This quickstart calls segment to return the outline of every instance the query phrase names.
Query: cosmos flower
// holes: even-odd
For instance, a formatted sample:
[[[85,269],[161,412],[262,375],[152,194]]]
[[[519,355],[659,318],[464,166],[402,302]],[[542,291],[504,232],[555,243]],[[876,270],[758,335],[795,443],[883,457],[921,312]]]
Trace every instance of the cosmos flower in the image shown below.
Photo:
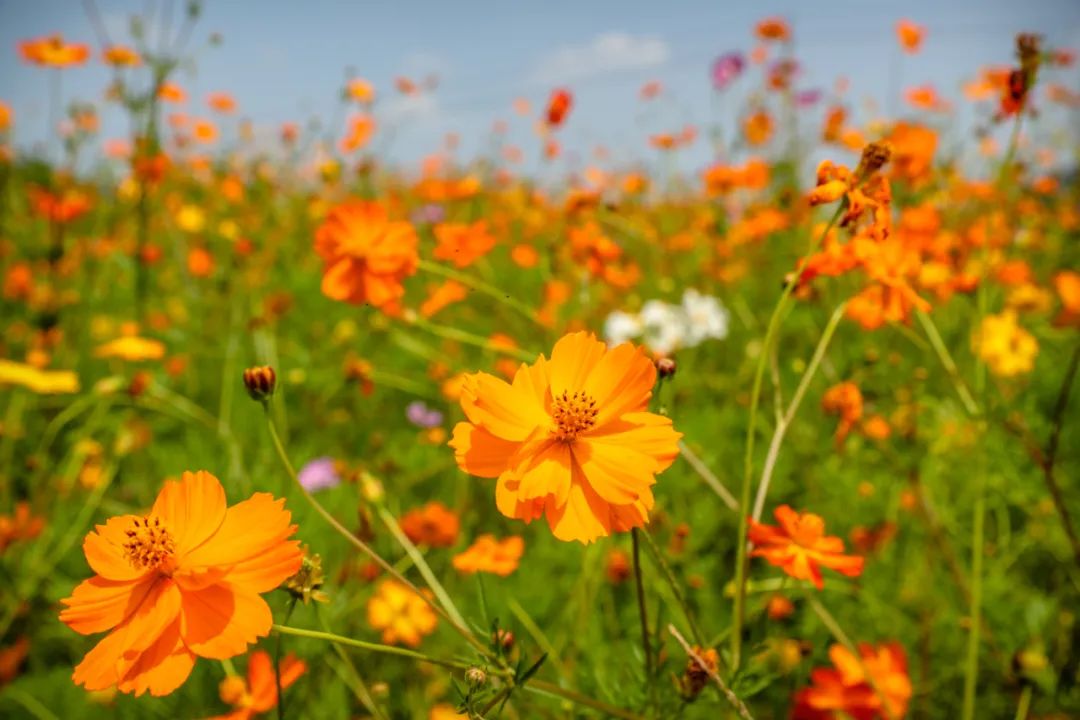
[[[906,655],[900,643],[890,642],[876,647],[868,643],[860,643],[858,647],[860,659],[840,644],[832,646],[828,652],[834,668],[819,668],[812,671],[810,687],[800,690],[795,697],[794,720],[828,720],[842,716],[856,718],[860,720],[899,719],[905,716],[913,691],[908,671]],[[867,674],[873,682],[868,681]]]
[[[268,712],[278,705],[277,682],[274,665],[269,653],[260,650],[252,653],[248,661],[246,679],[238,675],[230,675],[219,683],[219,694],[223,702],[234,707],[232,711],[223,715],[216,716],[209,720],[246,720],[258,714]],[[296,682],[307,670],[306,664],[291,653],[282,657],[279,668],[281,689],[285,690]]]
[[[545,119],[548,127],[553,128],[558,128],[563,124],[573,104],[573,96],[568,90],[560,88],[552,91],[545,113]]]
[[[57,394],[78,392],[79,388],[78,376],[73,371],[44,370],[28,364],[18,363],[0,358],[0,386],[11,385],[17,385],[39,394]]]
[[[299,470],[298,477],[300,484],[310,492],[336,487],[341,481],[341,477],[337,469],[337,463],[332,457],[324,456],[310,461]]]
[[[1039,351],[1038,342],[1034,336],[1018,324],[1016,311],[1008,309],[998,315],[987,315],[973,334],[972,346],[977,354],[987,365],[994,374],[1003,377],[1011,377],[1032,371]]]
[[[710,76],[714,89],[719,91],[724,89],[734,81],[742,72],[745,67],[745,60],[742,54],[737,52],[731,52],[718,57],[713,63],[710,69]]]
[[[469,548],[454,557],[452,563],[455,568],[464,573],[484,572],[506,577],[516,570],[524,549],[524,542],[521,537],[513,536],[500,540],[489,534],[484,534],[479,536]]]
[[[557,539],[590,543],[596,538],[646,525],[654,501],[651,488],[657,475],[671,465],[678,453],[677,443],[681,435],[673,430],[670,419],[647,411],[657,370],[641,348],[626,344],[610,349],[591,334],[582,332],[565,335],[554,347],[550,361],[542,356],[532,365],[521,365],[510,384],[484,372],[467,376],[460,400],[468,420],[457,424],[451,442],[459,467],[476,476],[498,478],[495,501],[502,514],[528,522],[543,515]]]
[[[390,644],[400,643],[414,647],[418,647],[423,637],[432,633],[437,625],[437,617],[429,605],[411,589],[395,580],[387,579],[380,582],[366,606],[368,623],[372,628],[381,632],[382,642]]]
[[[437,244],[433,253],[435,258],[448,261],[458,268],[465,268],[484,256],[495,246],[496,238],[489,232],[486,220],[480,220],[470,224],[460,223],[442,223],[437,225],[434,230]]]
[[[414,508],[403,515],[399,524],[403,532],[414,544],[432,547],[451,547],[456,543],[460,525],[458,515],[438,501],[432,501],[419,508]]]
[[[443,421],[443,415],[440,411],[428,407],[422,400],[417,400],[410,403],[406,408],[406,417],[415,426],[426,429],[439,426]]]
[[[861,574],[863,567],[863,557],[844,555],[843,541],[837,537],[824,535],[824,521],[820,516],[809,513],[799,514],[787,505],[781,505],[773,512],[780,526],[767,526],[751,519],[748,537],[754,548],[751,555],[755,557],[764,557],[769,563],[782,569],[790,576],[802,580],[811,580],[819,590],[824,586],[820,568],[827,567],[850,577],[855,577]]]
[[[88,45],[77,43],[66,43],[60,34],[19,42],[19,49],[23,59],[35,65],[60,68],[75,65],[81,65],[89,58],[90,52]]]
[[[122,692],[160,696],[170,694],[188,678],[197,656],[221,660],[246,652],[250,644],[269,634],[273,622],[270,608],[261,597],[299,570],[302,559],[298,541],[288,539],[297,529],[281,501],[264,492],[228,508],[223,487],[212,474],[185,472],[180,481],[166,482],[147,516],[127,515],[112,518],[87,535],[82,549],[95,576],[79,585],[63,603],[59,619],[81,635],[109,631],[74,670],[73,681],[91,691],[116,687]]]

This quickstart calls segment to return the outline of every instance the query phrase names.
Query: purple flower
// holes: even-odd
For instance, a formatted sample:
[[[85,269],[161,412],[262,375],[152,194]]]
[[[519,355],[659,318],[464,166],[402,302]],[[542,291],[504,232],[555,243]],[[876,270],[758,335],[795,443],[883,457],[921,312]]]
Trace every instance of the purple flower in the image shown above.
[[[795,101],[798,107],[803,108],[811,106],[817,103],[822,98],[822,92],[818,89],[811,89],[809,90],[800,91],[796,96]]]
[[[413,214],[412,219],[415,224],[431,224],[438,223],[445,219],[445,210],[441,205],[435,204],[427,204],[417,209]]]
[[[309,461],[299,472],[299,483],[310,492],[335,487],[341,482],[341,478],[336,469],[336,462],[333,458],[325,456]]]
[[[423,401],[418,400],[410,403],[406,409],[406,416],[411,423],[418,427],[426,429],[437,427],[442,424],[443,418],[443,414],[439,411],[428,407]]]
[[[717,58],[712,65],[710,74],[713,86],[717,90],[722,90],[738,77],[745,67],[745,61],[741,53],[731,52]]]

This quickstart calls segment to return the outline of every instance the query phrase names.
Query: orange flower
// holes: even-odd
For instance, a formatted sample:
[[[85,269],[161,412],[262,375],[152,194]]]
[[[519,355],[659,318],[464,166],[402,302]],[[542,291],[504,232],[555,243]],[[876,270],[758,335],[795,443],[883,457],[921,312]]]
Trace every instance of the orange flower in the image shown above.
[[[949,109],[949,104],[937,93],[935,88],[930,84],[909,88],[905,94],[905,98],[909,104],[918,109],[932,111],[945,111]]]
[[[367,303],[383,309],[404,295],[403,279],[415,273],[417,266],[417,237],[413,226],[407,222],[389,220],[385,207],[375,202],[352,200],[334,207],[316,233],[315,249],[324,262],[322,293],[331,299],[357,304]]]
[[[47,190],[32,187],[28,194],[35,214],[52,222],[62,224],[70,222],[87,213],[91,207],[91,200],[85,193],[75,190],[54,193]]]
[[[759,39],[769,41],[788,41],[791,37],[790,29],[787,23],[783,18],[777,17],[769,17],[757,23],[755,30],[755,34]]]
[[[197,656],[221,660],[246,652],[249,644],[269,634],[272,623],[270,608],[261,597],[299,570],[302,558],[298,541],[287,540],[296,530],[282,501],[264,492],[229,508],[222,485],[212,474],[185,472],[180,481],[166,482],[147,516],[125,515],[112,518],[85,537],[83,551],[96,576],[76,586],[59,619],[81,635],[109,631],[74,670],[73,681],[91,691],[117,686],[120,692],[160,696],[170,694],[188,678]]]
[[[524,542],[521,537],[513,536],[500,540],[489,534],[483,534],[478,537],[470,547],[453,558],[453,565],[457,570],[468,574],[484,572],[506,577],[516,570],[524,549]]]
[[[828,652],[834,668],[818,668],[811,672],[811,686],[798,692],[795,697],[794,720],[829,720],[833,718],[848,717],[868,720],[904,717],[912,694],[912,687],[908,673],[906,655],[898,643],[892,642],[876,647],[868,643],[860,643],[858,648],[862,663],[842,645],[833,645]],[[867,674],[872,679],[873,685],[866,679]],[[882,696],[886,704],[882,708]]]
[[[655,366],[642,349],[627,343],[610,350],[588,332],[568,334],[556,343],[549,361],[542,354],[534,365],[520,365],[511,385],[484,372],[467,376],[460,400],[468,421],[456,424],[451,442],[459,467],[476,476],[497,478],[496,505],[505,516],[530,521],[544,515],[556,538],[589,543],[600,537],[646,525],[654,501],[651,488],[657,475],[671,465],[678,453],[677,442],[681,435],[673,429],[669,418],[646,412],[656,378]]]
[[[1069,270],[1064,270],[1057,273],[1053,279],[1053,284],[1061,301],[1062,307],[1060,314],[1055,318],[1054,325],[1061,326],[1080,325],[1080,273]]]
[[[547,126],[551,128],[557,128],[563,124],[573,104],[573,96],[567,89],[557,89],[552,91],[545,114],[546,122]]]
[[[19,541],[24,541],[36,538],[44,528],[45,521],[43,517],[33,515],[28,502],[21,501],[16,504],[14,513],[10,515],[0,515],[0,556],[12,544]]]
[[[755,557],[763,557],[771,564],[780,568],[791,577],[802,580],[811,580],[819,590],[824,586],[820,566],[830,568],[850,577],[855,577],[861,574],[864,562],[862,557],[845,555],[843,541],[837,537],[824,535],[824,521],[820,516],[809,513],[799,514],[787,505],[781,505],[773,512],[780,526],[770,526],[759,523],[751,519],[748,539],[756,546],[751,555]]]
[[[30,639],[22,634],[12,645],[0,648],[0,687],[4,686],[18,676],[20,668],[29,652],[30,646]]]
[[[840,421],[835,434],[836,441],[839,446],[849,433],[861,420],[863,412],[863,398],[860,390],[853,382],[843,382],[828,389],[822,399],[822,407],[826,413],[840,415]]]
[[[189,272],[192,276],[205,278],[210,276],[214,273],[215,264],[213,256],[207,248],[203,247],[194,247],[189,250],[187,258],[187,267]]]
[[[917,53],[921,48],[925,35],[925,27],[908,20],[899,20],[896,25],[896,33],[901,47],[906,53],[913,54]]]
[[[158,93],[158,97],[166,102],[177,103],[182,103],[186,101],[187,97],[186,92],[177,84],[169,82],[165,82],[159,88]]]
[[[105,49],[102,53],[102,60],[107,64],[114,67],[134,67],[141,64],[141,58],[137,52],[130,47],[119,45],[114,45]]]
[[[450,261],[458,268],[466,267],[485,255],[493,248],[496,242],[495,238],[488,230],[486,221],[480,220],[471,224],[455,223],[441,223],[434,228],[437,245],[433,254],[438,259]]]
[[[63,38],[59,33],[51,36],[20,42],[19,49],[23,59],[33,64],[58,68],[73,65],[81,65],[89,58],[90,52],[88,45],[76,43],[69,44],[64,42]]]
[[[440,502],[432,501],[420,508],[414,508],[401,517],[400,526],[405,535],[415,544],[431,547],[451,547],[456,543],[460,525],[457,515]]]
[[[365,148],[370,141],[376,129],[376,123],[372,116],[365,114],[357,114],[351,118],[348,133],[341,141],[342,152],[349,153]]]
[[[213,122],[203,119],[197,119],[192,126],[193,137],[200,143],[209,144],[215,142],[218,136],[218,131],[216,126]]]
[[[11,127],[13,113],[9,105],[2,101],[0,101],[0,134],[5,132]]]
[[[441,310],[450,305],[466,298],[469,290],[461,283],[453,280],[449,280],[431,289],[428,297],[419,307],[420,314],[426,318],[430,318]]]
[[[208,95],[207,100],[208,106],[215,111],[225,114],[233,113],[236,109],[236,103],[234,98],[230,94],[222,92],[216,92]]]
[[[413,647],[418,647],[423,637],[432,633],[437,626],[437,617],[429,605],[412,590],[396,580],[387,579],[380,582],[366,606],[368,623],[375,629],[380,630],[383,643],[395,644],[400,642]]]
[[[367,104],[373,102],[375,98],[375,87],[368,81],[361,78],[355,78],[348,83],[346,89],[346,94],[351,98],[362,104]]]
[[[758,110],[747,117],[744,121],[743,128],[744,134],[748,143],[755,146],[767,143],[771,139],[774,128],[774,123],[770,114],[764,110]]]
[[[536,267],[540,260],[540,254],[533,246],[522,243],[514,246],[511,250],[511,260],[519,267],[526,269],[530,269]]]
[[[238,675],[227,676],[219,685],[219,694],[223,702],[232,705],[235,709],[227,714],[216,716],[209,720],[247,720],[257,714],[267,712],[278,705],[277,684],[277,676],[270,656],[267,652],[259,650],[251,654],[248,663],[246,681]],[[286,689],[296,682],[306,671],[307,665],[291,653],[282,658],[279,668],[281,689]]]

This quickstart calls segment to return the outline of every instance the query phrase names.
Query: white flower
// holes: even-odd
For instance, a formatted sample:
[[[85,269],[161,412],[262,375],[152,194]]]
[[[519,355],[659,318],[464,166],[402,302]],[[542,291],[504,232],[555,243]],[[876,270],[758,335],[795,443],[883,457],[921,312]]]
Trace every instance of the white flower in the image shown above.
[[[639,316],[622,311],[616,310],[609,314],[604,323],[604,335],[607,342],[610,346],[616,346],[642,335],[643,326]]]
[[[728,336],[729,316],[728,312],[716,297],[704,295],[694,289],[687,289],[683,296],[682,306],[687,318],[687,336],[686,341],[688,346],[694,346],[707,339],[724,339]]]
[[[650,300],[643,305],[639,318],[644,327],[645,344],[656,353],[667,354],[683,344],[687,329],[687,316],[681,307],[670,305],[659,300]]]

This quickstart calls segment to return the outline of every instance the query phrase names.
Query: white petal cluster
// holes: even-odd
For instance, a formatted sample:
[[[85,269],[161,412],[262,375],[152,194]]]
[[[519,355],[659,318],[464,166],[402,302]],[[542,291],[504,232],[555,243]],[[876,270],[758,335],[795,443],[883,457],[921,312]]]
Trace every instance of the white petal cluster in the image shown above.
[[[723,339],[728,335],[729,313],[717,297],[705,295],[694,289],[688,289],[684,292],[681,304],[670,304],[660,300],[648,300],[637,314],[618,310],[611,313],[604,322],[604,335],[609,345],[617,345],[632,340],[640,340],[654,352],[665,356],[680,348],[689,348],[711,339]]]

